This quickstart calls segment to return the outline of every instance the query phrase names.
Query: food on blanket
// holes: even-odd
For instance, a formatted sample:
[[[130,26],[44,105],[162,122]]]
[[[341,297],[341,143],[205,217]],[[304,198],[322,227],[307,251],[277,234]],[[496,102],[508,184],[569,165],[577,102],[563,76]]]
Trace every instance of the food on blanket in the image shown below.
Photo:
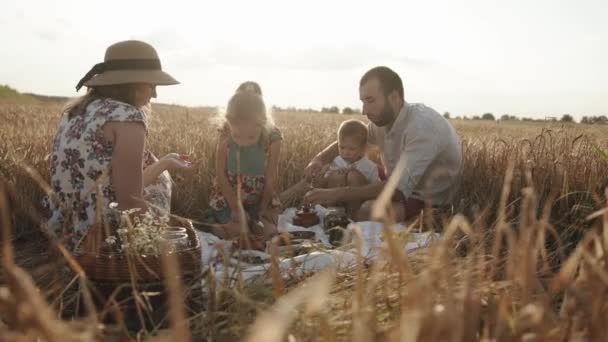
[[[278,252],[279,256],[284,258],[287,257],[294,257],[300,255],[309,253],[318,249],[317,245],[310,240],[294,240],[291,245],[284,245],[278,247]]]
[[[314,231],[291,231],[293,232],[289,232],[290,239],[311,239],[315,238],[316,235]]]
[[[350,222],[348,217],[345,212],[337,210],[331,210],[325,215],[323,227],[325,231],[329,237],[329,241],[333,246],[337,246],[341,245],[344,230],[345,230]]]
[[[326,231],[329,237],[329,241],[333,246],[337,247],[341,245],[344,233],[344,229],[340,226],[336,226]]]
[[[293,231],[295,232],[284,233],[282,234],[283,238],[279,238],[277,245],[280,246],[287,246],[289,245],[296,246],[300,245],[304,243],[313,243],[317,241],[316,237],[316,233],[312,231]]]
[[[251,250],[241,250],[235,257],[242,262],[250,264],[264,264],[270,262],[270,255],[262,252]]]
[[[312,242],[308,239],[292,239],[291,242],[292,245],[300,245],[306,243],[310,243]]]
[[[280,239],[278,243],[278,247],[279,246],[298,245],[301,244],[305,242],[309,242],[312,240],[308,239],[304,239],[292,238],[290,236],[289,240],[285,239]]]
[[[324,220],[323,226],[325,231],[327,231],[335,227],[341,227],[345,229],[349,225],[350,221],[346,213],[336,210],[332,210],[325,215]]]
[[[305,227],[310,227],[319,224],[320,220],[312,205],[308,204],[309,205],[303,205],[301,209],[297,211],[296,216],[292,219],[293,224],[298,226]]]
[[[268,262],[266,260],[259,256],[241,256],[240,258],[242,262],[250,264],[264,264]]]

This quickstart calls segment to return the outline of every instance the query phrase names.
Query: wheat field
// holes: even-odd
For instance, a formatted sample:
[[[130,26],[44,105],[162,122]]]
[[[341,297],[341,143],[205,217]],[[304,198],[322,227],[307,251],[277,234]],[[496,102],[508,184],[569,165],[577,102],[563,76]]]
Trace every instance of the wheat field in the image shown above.
[[[409,257],[391,247],[391,234],[384,256],[370,266],[362,260],[350,271],[324,272],[307,279],[295,279],[283,285],[277,280],[254,287],[213,288],[204,314],[189,316],[189,329],[172,325],[173,329],[197,340],[281,340],[432,341],[600,340],[606,338],[608,278],[605,259],[608,237],[603,229],[602,217],[606,218],[604,189],[608,178],[608,160],[602,151],[608,150],[602,127],[576,124],[452,120],[461,138],[464,155],[463,180],[455,201],[456,216],[444,223],[444,240],[423,252]],[[47,158],[61,109],[61,104],[33,103],[29,104],[0,104],[0,182],[7,191],[7,201],[0,201],[0,207],[5,213],[4,231],[9,229],[18,247],[45,241],[37,229],[43,189],[35,179],[48,179]],[[193,172],[174,174],[173,209],[176,214],[193,219],[200,218],[205,208],[213,175],[216,131],[212,123],[214,109],[153,105],[147,146],[158,156],[173,152],[189,154],[195,165]],[[0,287],[0,336],[41,336],[49,340],[68,338],[100,338],[90,321],[55,321],[46,325],[32,312],[29,319],[16,317],[17,308],[44,306],[51,317],[61,310],[54,299],[58,291],[42,281],[40,265],[24,248],[15,251],[15,264],[4,259],[7,285]],[[301,180],[304,167],[314,155],[334,139],[340,122],[354,116],[277,112],[273,115],[284,136],[279,168],[281,188],[285,189]],[[36,284],[43,290],[38,302],[28,299]],[[7,241],[4,237],[3,256],[7,255]]]

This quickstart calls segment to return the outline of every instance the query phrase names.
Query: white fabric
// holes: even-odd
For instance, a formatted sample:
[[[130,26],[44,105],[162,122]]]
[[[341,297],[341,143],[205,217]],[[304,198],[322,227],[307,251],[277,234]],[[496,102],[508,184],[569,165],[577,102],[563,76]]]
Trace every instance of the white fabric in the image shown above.
[[[434,206],[448,204],[454,191],[461,173],[462,159],[461,145],[457,133],[449,122],[434,110],[422,104],[411,104],[405,103],[390,129],[386,127],[379,127],[370,122],[368,126],[368,142],[378,146],[382,152],[383,162],[388,175],[392,174],[400,158],[405,158],[405,169],[397,187],[406,198],[425,200],[426,193]]]
[[[318,205],[315,208],[322,221],[317,225],[307,228],[296,226],[291,223],[296,212],[295,208],[286,209],[279,217],[278,231],[283,232],[306,231],[314,231],[321,245],[319,250],[291,258],[282,259],[279,263],[279,267],[284,278],[317,272],[333,264],[339,269],[344,269],[355,265],[357,258],[357,251],[352,247],[333,249],[322,249],[331,247],[329,240],[323,229],[323,217],[328,210]],[[233,282],[240,278],[243,282],[252,281],[261,277],[265,280],[269,280],[270,262],[255,264],[239,263],[234,255],[230,260],[227,267],[221,258],[221,254],[230,255],[232,247],[230,242],[222,240],[211,234],[197,231],[201,244],[203,270],[213,266],[217,282],[223,282],[227,277]],[[361,232],[362,244],[361,254],[368,260],[376,258],[383,243],[382,235],[383,224],[375,222],[358,222],[349,225],[345,234],[347,238],[353,234],[348,233],[356,226]],[[409,253],[429,245],[441,237],[436,233],[427,232],[423,233],[409,233],[403,246],[404,252]],[[255,251],[242,251],[243,254],[259,256],[265,260],[270,260],[271,256],[267,253]],[[406,227],[397,224],[394,228],[397,233],[405,232]]]
[[[365,156],[353,163],[349,163],[340,156],[337,156],[332,162],[329,167],[328,172],[324,175],[327,176],[330,171],[342,169],[346,169],[353,168],[359,171],[368,180],[370,184],[376,183],[380,181],[378,170],[378,165],[366,157]]]

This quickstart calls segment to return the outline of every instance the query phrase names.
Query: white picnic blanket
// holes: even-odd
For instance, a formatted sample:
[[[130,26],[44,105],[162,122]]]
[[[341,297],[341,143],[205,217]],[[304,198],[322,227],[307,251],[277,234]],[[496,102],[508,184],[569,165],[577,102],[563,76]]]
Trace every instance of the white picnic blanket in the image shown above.
[[[346,268],[355,264],[357,253],[353,245],[348,244],[341,248],[333,249],[328,236],[323,229],[323,218],[328,209],[318,205],[314,208],[321,219],[320,224],[306,228],[293,225],[292,220],[296,212],[296,208],[288,208],[279,216],[278,225],[278,232],[315,231],[315,237],[319,242],[319,248],[315,251],[290,258],[281,259],[279,266],[283,277],[300,276],[306,274],[317,272],[332,264],[339,268]],[[218,281],[225,281],[227,277],[232,280],[240,279],[244,282],[258,278],[267,276],[271,266],[269,262],[258,264],[251,264],[241,261],[233,254],[228,263],[220,255],[231,255],[232,251],[231,242],[222,240],[211,234],[203,232],[198,232],[201,243],[203,268],[213,267]],[[349,232],[356,227],[360,230],[362,239],[361,254],[368,260],[375,258],[383,242],[382,236],[383,224],[376,222],[367,221],[351,223],[347,228],[346,234],[348,243]],[[408,253],[427,246],[431,243],[441,238],[440,234],[429,232],[419,233],[411,232],[406,235],[400,235],[400,239],[403,243],[404,251]],[[257,251],[241,251],[241,255],[256,256],[264,260],[270,260],[270,255],[266,253]],[[396,233],[403,233],[407,228],[402,225],[396,225],[394,229]]]

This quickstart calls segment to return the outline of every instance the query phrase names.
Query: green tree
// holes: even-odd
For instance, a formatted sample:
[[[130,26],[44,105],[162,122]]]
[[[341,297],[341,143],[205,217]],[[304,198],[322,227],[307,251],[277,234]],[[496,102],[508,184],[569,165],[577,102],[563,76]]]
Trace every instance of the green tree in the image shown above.
[[[348,115],[355,114],[356,112],[355,110],[349,107],[344,107],[342,110],[342,114]]]
[[[323,107],[321,111],[325,113],[339,114],[340,113],[340,109],[336,106],[331,106],[333,107]]]
[[[564,114],[560,120],[562,122],[574,122],[574,121],[573,117],[569,114]]]
[[[484,120],[489,120],[494,121],[495,119],[494,115],[490,113],[486,113],[482,115],[481,119]]]

